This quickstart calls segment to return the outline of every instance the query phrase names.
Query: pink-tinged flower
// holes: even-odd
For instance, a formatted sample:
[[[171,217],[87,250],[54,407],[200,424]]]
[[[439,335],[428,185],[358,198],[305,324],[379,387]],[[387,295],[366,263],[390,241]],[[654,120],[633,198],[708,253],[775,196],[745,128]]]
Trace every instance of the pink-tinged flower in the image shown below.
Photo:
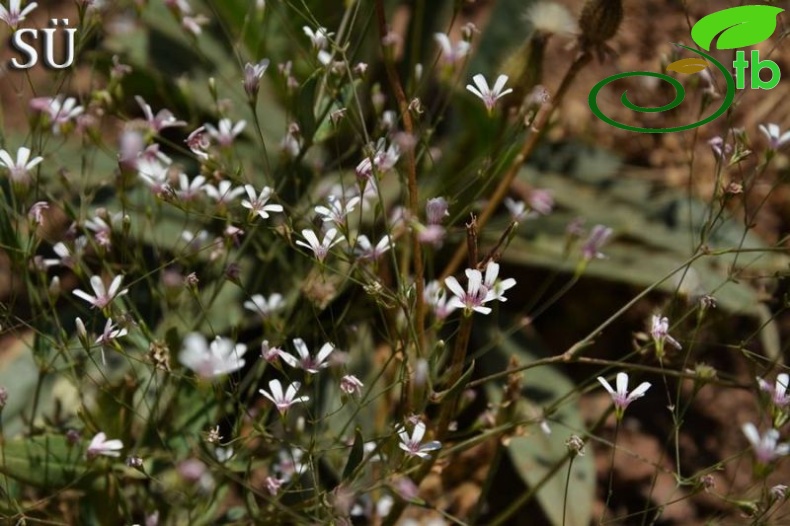
[[[333,222],[338,225],[344,224],[347,216],[353,211],[361,199],[358,197],[354,197],[347,199],[342,199],[330,194],[327,198],[329,207],[321,206],[314,207],[315,212],[321,216],[324,222]]]
[[[204,125],[208,134],[216,140],[219,145],[225,147],[230,146],[238,135],[243,131],[246,126],[246,121],[242,120],[238,122],[234,125],[232,121],[227,118],[222,118],[218,124],[218,129],[208,123]]]
[[[391,249],[391,240],[390,236],[386,235],[380,239],[375,248],[364,234],[357,237],[357,244],[356,251],[361,259],[366,260],[377,260],[384,254]]]
[[[58,257],[53,259],[44,259],[43,262],[44,267],[47,268],[58,265],[73,268],[77,261],[82,257],[87,245],[87,238],[83,235],[74,240],[73,247],[69,248],[65,243],[59,242],[53,246],[53,250]]]
[[[732,152],[732,147],[730,144],[726,144],[725,140],[721,136],[716,136],[709,140],[708,143],[711,148],[714,154],[719,160],[724,161],[726,156]]]
[[[250,297],[250,300],[244,301],[243,306],[244,308],[258,314],[262,317],[265,318],[269,316],[274,312],[282,308],[286,304],[283,297],[280,293],[275,293],[266,298],[260,294],[256,294]]]
[[[426,431],[426,426],[422,421],[415,424],[411,437],[409,436],[405,428],[402,427],[397,431],[400,439],[399,447],[411,456],[416,456],[425,459],[430,457],[428,452],[437,450],[441,448],[441,443],[438,441],[431,441],[424,444],[421,443]]]
[[[418,241],[423,244],[428,244],[438,249],[442,246],[447,233],[445,228],[443,226],[436,224],[430,224],[426,226],[417,224],[419,225],[415,225],[417,232]]]
[[[364,386],[364,385],[358,378],[353,375],[346,375],[341,378],[340,389],[344,392],[348,394],[360,394]]]
[[[204,125],[191,132],[185,141],[190,150],[201,160],[205,160],[210,157],[206,151],[210,146],[210,141]]]
[[[0,20],[2,20],[9,26],[14,29],[18,26],[20,22],[24,21],[27,15],[31,13],[37,6],[37,2],[32,2],[23,9],[21,9],[21,0],[10,0],[8,9],[1,5],[0,6]]]
[[[759,463],[766,465],[770,464],[779,457],[787,455],[790,451],[790,444],[785,443],[779,444],[778,442],[780,435],[776,429],[770,429],[761,436],[755,426],[751,423],[745,423],[742,427],[743,432],[754,449],[755,457]]]
[[[426,217],[429,225],[438,225],[442,223],[445,217],[449,216],[449,212],[448,210],[449,206],[447,200],[442,197],[429,199],[426,204]]]
[[[204,15],[200,14],[194,16],[184,16],[181,21],[182,27],[186,30],[191,33],[195,36],[199,36],[202,32],[202,27],[210,22],[210,19]]]
[[[679,350],[682,348],[681,344],[670,335],[668,334],[669,326],[668,318],[660,315],[653,315],[652,317],[650,334],[654,341],[656,348],[656,353],[659,358],[663,357],[664,353],[664,348],[665,342],[670,344],[673,347]]]
[[[43,225],[44,221],[44,211],[49,209],[49,204],[45,201],[38,201],[31,206],[28,212],[28,216],[31,222],[35,225]]]
[[[269,392],[261,388],[258,392],[274,403],[280,414],[284,414],[291,406],[297,403],[303,403],[309,401],[309,397],[305,395],[298,397],[296,395],[301,386],[301,382],[294,382],[288,386],[284,393],[281,382],[275,378],[269,382]]]
[[[473,81],[476,86],[468,85],[466,87],[467,89],[482,100],[489,113],[491,113],[498,99],[514,91],[510,88],[503,91],[503,89],[508,80],[508,75],[499,75],[493,87],[489,88],[488,84],[485,78],[482,74],[478,74],[473,77]]]
[[[185,337],[179,357],[181,363],[203,378],[210,379],[225,375],[241,369],[245,364],[243,357],[247,350],[246,344],[235,344],[232,340],[217,336],[209,345],[204,336],[198,333],[190,333]]]
[[[104,247],[111,247],[111,240],[112,226],[102,218],[98,216],[85,221],[85,227],[94,233],[94,238],[98,245]],[[109,219],[111,223],[113,219],[119,219],[123,214],[116,214],[113,218]]]
[[[302,246],[311,250],[319,262],[324,261],[330,249],[339,243],[345,238],[342,235],[337,237],[338,231],[333,228],[326,232],[322,241],[319,241],[316,233],[308,229],[302,230],[302,235],[306,241],[297,240],[295,244]]]
[[[776,124],[770,123],[766,125],[758,125],[759,130],[765,135],[769,142],[769,147],[773,150],[777,150],[781,148],[790,141],[790,131],[782,133],[780,127]]]
[[[318,27],[314,32],[309,26],[303,26],[303,30],[306,36],[310,39],[314,49],[319,50],[325,49],[329,39],[335,34],[322,27]]]
[[[201,175],[196,176],[191,182],[185,173],[179,173],[179,188],[175,190],[176,196],[183,201],[191,201],[197,198],[204,191],[204,187],[206,183],[206,178]]]
[[[308,347],[302,339],[298,338],[292,340],[298,356],[286,353],[281,354],[281,359],[293,368],[300,368],[311,374],[316,374],[322,369],[326,368],[330,365],[326,360],[335,348],[331,343],[325,343],[321,348],[315,357],[310,355]]]
[[[276,496],[280,489],[283,483],[283,481],[275,477],[267,476],[265,480],[267,490],[272,496]]]
[[[547,215],[552,212],[554,205],[554,201],[551,191],[539,189],[534,189],[529,196],[529,204],[531,209],[540,215]]]
[[[98,308],[103,309],[109,305],[114,299],[128,293],[128,289],[120,289],[123,279],[123,275],[115,276],[107,290],[100,276],[95,275],[90,278],[90,283],[95,295],[95,297],[79,289],[73,290],[73,294],[91,304],[93,308]]]
[[[107,318],[103,333],[96,339],[95,343],[103,346],[108,345],[118,338],[125,336],[129,332],[124,328],[117,328],[112,319]]]
[[[153,156],[144,156],[137,160],[137,165],[138,175],[145,185],[149,187],[151,191],[154,195],[161,196],[169,191],[168,179],[169,165],[169,158],[162,159],[155,155]]]
[[[84,107],[77,105],[76,99],[72,97],[64,98],[60,95],[53,98],[49,97],[42,97],[31,99],[30,104],[32,109],[46,113],[49,117],[52,128],[52,132],[56,135],[60,133],[61,128],[80,115],[84,112]]]
[[[278,347],[270,347],[268,340],[264,340],[261,345],[261,356],[265,361],[269,363],[273,363],[283,354],[283,350]]]
[[[6,168],[9,172],[10,179],[14,182],[26,185],[30,183],[30,175],[29,171],[43,161],[43,157],[39,156],[30,159],[31,150],[25,147],[20,147],[17,151],[15,161],[5,149],[0,150],[0,165]]]
[[[630,403],[644,396],[646,392],[652,385],[648,382],[643,382],[629,394],[628,391],[628,374],[624,372],[619,372],[616,377],[616,384],[617,388],[616,392],[605,378],[599,376],[597,379],[610,394],[614,403],[616,416],[618,420],[622,419],[623,413]]]
[[[234,189],[232,182],[225,180],[221,180],[217,186],[206,184],[203,189],[207,196],[214,200],[219,204],[225,204],[232,201],[244,193],[245,191],[244,187],[235,187]]]
[[[501,280],[498,279],[499,271],[499,265],[492,260],[487,263],[485,277],[483,284],[489,292],[490,299],[504,302],[508,300],[502,294],[516,285],[516,280],[512,278]]]
[[[245,91],[250,98],[254,99],[258,93],[261,80],[270,63],[269,59],[264,59],[255,64],[250,63],[246,63],[244,67],[244,77],[243,84]]]
[[[492,309],[483,305],[495,298],[493,295],[483,283],[483,278],[481,272],[475,269],[466,269],[465,273],[468,281],[467,286],[467,291],[463,289],[455,277],[451,276],[445,279],[445,284],[454,295],[450,300],[448,305],[455,308],[463,308],[466,316],[470,316],[474,311],[484,314],[489,314]]]
[[[425,286],[424,293],[425,302],[432,308],[435,317],[440,321],[446,319],[457,307],[449,303],[447,299],[446,292],[442,285],[437,281],[432,281]]]
[[[469,42],[465,40],[460,40],[453,46],[448,36],[443,33],[434,33],[434,40],[438,43],[441,52],[440,57],[443,62],[449,65],[453,65],[459,62],[469,54],[471,47]]]
[[[178,120],[175,117],[169,110],[165,109],[160,110],[155,116],[151,107],[151,106],[147,104],[143,98],[139,96],[135,96],[135,99],[143,112],[149,127],[153,133],[159,133],[160,131],[169,127],[178,127],[185,126],[187,122]]]
[[[248,184],[244,188],[250,200],[242,200],[241,205],[250,210],[251,215],[257,215],[263,219],[269,218],[269,212],[276,213],[281,213],[284,209],[282,205],[276,204],[267,204],[274,191],[268,186],[264,186],[259,195],[253,186]]]
[[[585,260],[600,259],[606,258],[604,254],[600,252],[600,248],[607,243],[613,232],[611,228],[606,227],[602,225],[596,225],[593,228],[589,236],[582,246],[582,255]]]
[[[787,406],[790,402],[790,397],[787,393],[788,384],[790,381],[790,377],[787,373],[782,373],[777,376],[774,386],[772,385],[762,378],[757,377],[757,380],[760,390],[768,394],[771,398],[772,403],[777,407],[780,408]]]
[[[379,174],[383,174],[394,168],[400,156],[400,149],[395,143],[391,144],[387,147],[383,138],[377,142],[375,150],[371,157],[367,157],[360,162],[355,169],[358,179],[370,179],[374,172],[374,168]]]
[[[86,452],[86,456],[89,460],[101,455],[112,457],[120,457],[120,452],[123,448],[123,444],[121,440],[117,439],[107,440],[107,435],[103,432],[99,432],[94,436],[89,445]]]

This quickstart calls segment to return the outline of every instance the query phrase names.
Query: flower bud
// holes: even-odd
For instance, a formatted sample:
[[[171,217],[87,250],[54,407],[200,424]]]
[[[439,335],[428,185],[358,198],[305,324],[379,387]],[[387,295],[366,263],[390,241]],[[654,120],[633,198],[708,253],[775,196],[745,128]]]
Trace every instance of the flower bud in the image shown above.
[[[584,51],[590,48],[600,48],[604,43],[615,35],[623,19],[622,0],[588,0],[583,7],[579,20],[579,27],[581,31],[581,46]]]

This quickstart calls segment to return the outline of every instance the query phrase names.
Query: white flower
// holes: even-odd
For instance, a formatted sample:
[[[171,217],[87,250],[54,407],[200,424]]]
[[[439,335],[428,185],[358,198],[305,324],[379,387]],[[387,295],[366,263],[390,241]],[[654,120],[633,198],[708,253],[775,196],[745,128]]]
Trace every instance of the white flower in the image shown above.
[[[177,120],[169,110],[165,109],[160,110],[155,116],[149,104],[147,104],[143,98],[139,96],[135,96],[135,100],[142,109],[149,127],[153,133],[157,133],[166,128],[171,127],[178,127],[185,126],[187,122],[183,121]]]
[[[160,195],[166,192],[169,188],[167,183],[168,179],[169,163],[157,156],[153,157],[143,156],[137,162],[138,175],[151,190],[156,195]]]
[[[348,394],[360,394],[364,385],[358,378],[353,375],[346,375],[341,378],[340,389],[344,392]]]
[[[504,202],[505,207],[507,208],[512,220],[518,222],[523,220],[528,217],[526,210],[526,204],[522,201],[516,201],[509,197],[505,197]]]
[[[244,77],[243,84],[245,91],[249,96],[254,97],[258,92],[261,79],[268,67],[270,63],[269,59],[264,59],[255,64],[246,63],[244,67]]]
[[[357,237],[357,246],[356,250],[361,259],[374,260],[378,259],[391,248],[391,240],[390,236],[386,235],[380,239],[375,248],[364,234]]]
[[[335,34],[331,32],[328,32],[326,28],[322,27],[318,27],[314,32],[309,26],[303,26],[303,30],[305,34],[311,40],[312,44],[315,49],[323,50],[326,46],[328,42],[328,39]]]
[[[87,245],[87,239],[85,236],[81,236],[74,240],[74,245],[72,250],[64,242],[59,242],[53,246],[53,250],[59,258],[53,259],[44,259],[43,263],[46,269],[47,268],[58,265],[69,267],[73,267],[77,261],[81,258]]]
[[[243,367],[245,363],[243,356],[247,350],[246,344],[235,344],[232,340],[218,336],[208,345],[205,336],[198,333],[190,333],[185,337],[179,357],[180,362],[203,378],[209,379],[231,373]]]
[[[7,150],[0,150],[0,165],[9,170],[9,174],[12,181],[27,185],[30,181],[30,176],[29,171],[43,161],[43,157],[39,156],[30,159],[31,150],[25,147],[20,147],[17,151],[15,161],[11,156]]]
[[[311,250],[319,262],[323,262],[331,248],[341,242],[344,238],[343,236],[337,237],[338,231],[334,228],[328,230],[325,234],[323,240],[319,242],[317,235],[312,231],[308,229],[302,230],[302,235],[306,241],[297,240],[295,244],[302,246]]]
[[[329,208],[322,206],[316,206],[314,211],[321,216],[324,222],[330,221],[340,225],[344,224],[346,218],[355,208],[360,201],[360,197],[353,197],[347,200],[339,198],[333,195],[328,196]]]
[[[295,397],[301,386],[300,382],[294,382],[288,386],[285,392],[280,381],[276,379],[269,381],[269,387],[270,393],[260,388],[258,392],[274,403],[280,413],[284,415],[291,405],[298,403],[303,403],[309,401],[309,396]]]
[[[198,197],[200,193],[204,191],[204,187],[207,179],[201,175],[196,176],[191,182],[186,173],[179,173],[179,187],[175,192],[179,199],[186,201],[192,200]]]
[[[622,417],[623,413],[630,403],[639,398],[643,397],[646,392],[652,385],[647,382],[643,382],[629,394],[628,391],[628,374],[624,372],[619,372],[616,377],[617,391],[613,389],[606,379],[599,377],[597,379],[610,394],[614,402],[616,415],[619,421]]]
[[[517,280],[510,278],[503,280],[498,280],[499,269],[499,265],[492,260],[486,266],[485,280],[482,282],[489,292],[491,299],[503,302],[508,300],[503,296],[504,292],[515,286]]]
[[[428,452],[437,450],[441,448],[441,443],[438,441],[433,441],[421,444],[423,438],[426,430],[426,426],[422,421],[415,424],[411,437],[407,433],[406,429],[402,427],[397,431],[400,439],[399,447],[410,455],[426,459],[430,456]]]
[[[64,100],[62,96],[59,95],[53,98],[46,97],[31,99],[30,106],[37,110],[42,111],[48,114],[52,128],[53,134],[59,134],[62,126],[83,113],[85,109],[78,104],[75,98],[69,97]]]
[[[434,40],[439,44],[441,52],[441,58],[443,62],[452,65],[462,60],[469,52],[471,47],[469,42],[462,40],[458,41],[454,48],[447,34],[441,33],[434,33]]]
[[[681,344],[670,335],[668,334],[669,324],[668,318],[660,315],[653,315],[651,322],[651,334],[656,346],[656,352],[659,357],[663,357],[664,353],[664,342],[668,343],[672,346],[679,350],[682,348]]]
[[[320,370],[330,366],[326,360],[335,348],[331,343],[325,343],[321,348],[315,357],[311,356],[305,343],[301,338],[297,338],[292,341],[297,352],[298,356],[286,353],[281,354],[281,359],[294,368],[300,368],[311,374],[317,374]]]
[[[259,195],[253,186],[248,184],[244,188],[250,200],[242,200],[242,206],[250,210],[250,214],[255,215],[255,214],[264,219],[269,218],[269,212],[283,212],[283,205],[275,204],[267,204],[274,190],[265,185]]]
[[[776,124],[770,123],[766,126],[761,124],[758,127],[768,140],[771,149],[775,150],[779,149],[790,141],[790,131],[782,133],[780,127]]]
[[[16,28],[20,22],[24,21],[28,14],[37,7],[37,2],[33,2],[29,4],[21,11],[21,0],[10,0],[8,9],[1,5],[0,6],[0,19],[7,23],[11,28]]]
[[[106,289],[100,276],[92,276],[89,280],[95,296],[90,295],[82,290],[78,289],[73,290],[73,294],[91,304],[93,308],[98,308],[103,309],[109,305],[115,298],[124,295],[128,293],[128,289],[119,290],[123,279],[123,275],[119,275],[114,277],[110,285],[109,289]]]
[[[107,440],[106,434],[103,432],[99,432],[94,436],[89,445],[86,453],[87,459],[92,459],[99,455],[102,455],[112,457],[120,457],[120,450],[123,449],[123,444],[121,440],[117,439]]]
[[[283,307],[285,303],[282,295],[278,293],[273,293],[267,300],[262,294],[255,294],[247,301],[243,303],[244,308],[256,313],[257,313],[263,317],[267,317],[277,310]]]
[[[463,289],[455,277],[451,276],[445,279],[445,284],[451,291],[455,295],[449,301],[448,306],[456,308],[461,308],[465,309],[465,313],[468,317],[474,311],[484,314],[489,314],[492,309],[483,305],[495,298],[484,284],[481,272],[475,269],[466,269],[467,282],[467,290]]]
[[[238,135],[242,132],[246,125],[246,121],[242,120],[238,122],[234,125],[232,121],[227,118],[222,118],[218,124],[218,129],[208,123],[204,125],[207,133],[217,141],[220,146],[230,146]]]
[[[771,397],[772,403],[777,407],[784,407],[790,404],[790,396],[787,395],[788,382],[790,382],[790,377],[787,373],[782,373],[777,376],[774,386],[758,376],[757,381],[761,391],[768,393]]]
[[[127,329],[123,328],[118,329],[112,319],[107,319],[103,332],[94,343],[101,345],[107,345],[116,339],[124,336],[128,333]]]
[[[473,77],[473,81],[476,86],[468,85],[465,88],[481,99],[489,112],[490,113],[493,109],[498,99],[514,91],[510,88],[502,91],[508,79],[508,75],[499,75],[492,89],[490,89],[486,80],[482,74],[478,74]]]
[[[742,426],[742,430],[748,440],[754,449],[754,453],[757,460],[763,464],[769,464],[781,456],[784,456],[790,453],[790,444],[785,443],[779,444],[778,442],[780,434],[776,429],[770,429],[761,436],[755,426],[751,423],[747,423]]]
[[[238,197],[245,192],[244,187],[236,187],[234,188],[231,182],[223,179],[216,187],[210,184],[206,184],[203,189],[207,196],[216,201],[218,204],[227,203]]]
[[[445,320],[457,307],[448,303],[446,292],[443,286],[437,281],[432,281],[425,286],[424,293],[424,298],[426,303],[431,306],[437,320]]]
[[[601,247],[607,243],[613,232],[611,228],[601,225],[597,225],[592,228],[589,236],[582,245],[582,255],[585,260],[600,259],[606,258],[604,254],[600,252]]]

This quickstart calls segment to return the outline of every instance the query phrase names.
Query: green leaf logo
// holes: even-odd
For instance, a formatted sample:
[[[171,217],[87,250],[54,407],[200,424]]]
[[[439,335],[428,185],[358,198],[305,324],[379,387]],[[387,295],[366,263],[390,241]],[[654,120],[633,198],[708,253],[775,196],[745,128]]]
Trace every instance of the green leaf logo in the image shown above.
[[[775,31],[777,24],[777,15],[785,9],[763,5],[748,5],[746,6],[734,7],[713,13],[704,17],[693,26],[691,36],[695,43],[702,48],[709,52],[715,36],[720,35],[716,43],[717,49],[732,49],[754,45],[768,39]]]

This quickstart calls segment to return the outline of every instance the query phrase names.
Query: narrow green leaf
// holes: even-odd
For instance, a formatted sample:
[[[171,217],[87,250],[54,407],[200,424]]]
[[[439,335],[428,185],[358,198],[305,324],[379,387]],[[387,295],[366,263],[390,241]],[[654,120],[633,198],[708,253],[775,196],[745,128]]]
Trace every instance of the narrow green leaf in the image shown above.
[[[343,472],[342,479],[344,481],[348,481],[362,461],[364,452],[364,440],[359,428],[357,428],[355,432],[355,439],[350,452],[348,460]]]

